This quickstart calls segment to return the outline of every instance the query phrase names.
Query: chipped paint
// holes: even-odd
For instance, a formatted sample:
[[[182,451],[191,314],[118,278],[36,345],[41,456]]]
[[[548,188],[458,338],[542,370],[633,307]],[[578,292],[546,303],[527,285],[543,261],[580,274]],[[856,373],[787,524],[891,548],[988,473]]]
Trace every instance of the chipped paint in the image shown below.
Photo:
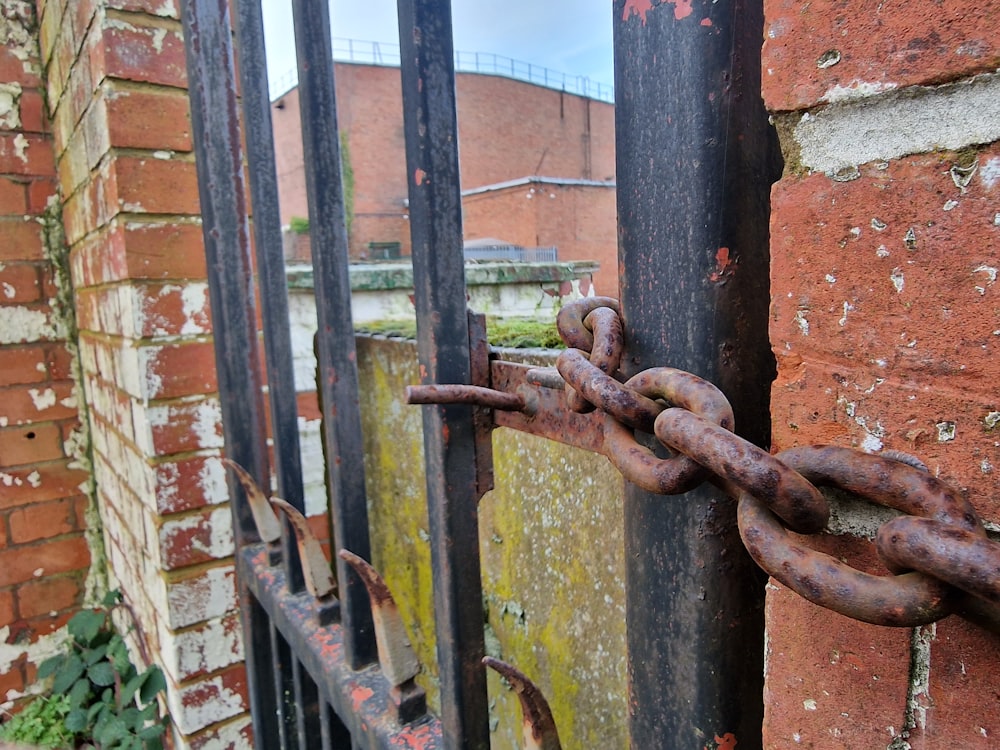
[[[832,104],[856,101],[864,99],[891,91],[897,88],[897,84],[892,82],[867,82],[856,79],[846,84],[838,84],[830,88],[820,97],[819,101]]]
[[[21,127],[21,122],[19,102],[22,91],[20,84],[16,82],[0,83],[0,129],[14,130]]]
[[[19,306],[6,306],[0,306],[0,344],[31,343],[35,342],[62,338],[63,328],[55,318],[45,311]]]
[[[986,189],[992,191],[1000,181],[1000,157],[993,157],[983,164],[979,172],[981,182]]]
[[[938,442],[949,442],[955,439],[957,432],[956,422],[952,421],[941,421],[936,424]]]
[[[809,336],[810,327],[808,319],[807,319],[805,310],[801,309],[796,311],[794,320],[800,331],[803,336]]]
[[[0,674],[9,674],[18,663],[26,662],[38,665],[46,659],[59,653],[63,650],[66,639],[65,627],[39,637],[31,643],[22,642],[16,638],[12,638],[10,625],[0,626]],[[41,693],[46,686],[42,683],[36,683],[25,692],[9,689],[0,698],[0,709],[10,709],[15,700],[29,694]]]
[[[890,274],[890,280],[897,293],[902,293],[905,286],[905,279],[901,267],[895,267]]]

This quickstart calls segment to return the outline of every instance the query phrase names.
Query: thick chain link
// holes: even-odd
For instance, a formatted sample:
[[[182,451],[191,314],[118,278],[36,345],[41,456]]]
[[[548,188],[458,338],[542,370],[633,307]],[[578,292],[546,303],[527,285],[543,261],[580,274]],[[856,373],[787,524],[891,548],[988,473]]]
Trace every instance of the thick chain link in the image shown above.
[[[618,301],[605,297],[593,297],[563,306],[556,323],[567,349],[559,356],[556,367],[566,382],[567,400],[574,411],[600,410],[606,413],[604,453],[628,480],[651,492],[666,495],[683,493],[708,480],[738,500],[738,521],[742,541],[757,564],[770,575],[811,602],[872,624],[914,627],[955,614],[1000,633],[1000,545],[987,537],[983,524],[969,502],[911,458],[891,454],[875,455],[837,446],[797,447],[773,455],[736,435],[732,407],[716,386],[690,373],[666,367],[649,369],[623,382],[619,368],[625,345]],[[881,526],[874,546],[891,575],[867,574],[805,544],[798,535],[819,533],[826,528],[830,514],[829,503],[817,487],[833,487],[904,514]],[[653,434],[672,454],[663,459],[635,439],[635,430]]]

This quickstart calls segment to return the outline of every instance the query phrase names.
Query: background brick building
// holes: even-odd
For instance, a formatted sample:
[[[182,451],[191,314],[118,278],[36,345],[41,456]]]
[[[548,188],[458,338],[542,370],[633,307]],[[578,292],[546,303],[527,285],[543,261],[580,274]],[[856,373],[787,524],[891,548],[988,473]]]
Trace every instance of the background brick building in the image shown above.
[[[617,295],[617,246],[615,222],[614,106],[609,103],[498,75],[458,72],[456,78],[461,167],[465,212],[465,239],[495,238],[524,246],[557,246],[560,260],[597,260],[602,268],[595,276],[596,290],[603,294]],[[366,257],[370,243],[399,242],[403,255],[410,253],[400,77],[397,67],[351,63],[336,63],[338,125],[345,138],[354,180],[354,209],[350,240],[352,257]],[[286,224],[294,217],[307,217],[298,94],[294,87],[272,103],[282,222]]]

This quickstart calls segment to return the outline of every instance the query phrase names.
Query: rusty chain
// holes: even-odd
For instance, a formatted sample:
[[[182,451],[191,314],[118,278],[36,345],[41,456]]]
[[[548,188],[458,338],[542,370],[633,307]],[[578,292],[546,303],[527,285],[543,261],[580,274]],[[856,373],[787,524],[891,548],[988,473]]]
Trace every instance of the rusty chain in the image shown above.
[[[703,481],[711,481],[737,500],[740,536],[755,562],[770,575],[811,602],[872,624],[914,627],[955,614],[1000,633],[1000,544],[988,539],[983,524],[969,502],[910,457],[893,454],[873,455],[849,448],[826,446],[792,448],[773,455],[735,434],[732,407],[716,386],[690,373],[664,367],[644,371],[625,381],[618,369],[624,347],[623,329],[617,300],[595,296],[564,306],[556,319],[559,332],[568,349],[561,353],[556,365],[566,384],[567,402],[573,411],[602,410],[606,416],[604,453],[628,480],[653,493],[669,495],[686,492]],[[827,528],[830,506],[818,487],[833,487],[903,513],[879,528],[874,547],[891,575],[867,574],[807,545],[797,535],[815,534]],[[663,459],[634,438],[635,429],[653,434],[672,455]]]

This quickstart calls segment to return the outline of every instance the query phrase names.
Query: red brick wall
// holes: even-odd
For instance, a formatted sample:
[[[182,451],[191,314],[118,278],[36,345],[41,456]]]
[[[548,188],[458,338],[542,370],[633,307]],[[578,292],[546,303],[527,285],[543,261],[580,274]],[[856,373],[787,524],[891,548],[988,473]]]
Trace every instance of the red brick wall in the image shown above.
[[[970,75],[1000,68],[997,7],[965,0],[930,4],[765,1],[764,100],[776,116],[786,158],[786,174],[773,190],[771,336],[779,374],[771,393],[775,448],[829,442],[874,451],[895,449],[919,456],[932,472],[965,494],[993,529],[1000,516],[995,482],[1000,461],[996,431],[1000,286],[996,282],[1000,241],[1000,120],[1000,84],[995,73],[972,82]],[[869,626],[817,608],[777,584],[769,586],[765,742],[768,748],[979,748],[996,747],[1000,734],[1000,639],[954,617],[914,630]],[[820,543],[825,550],[869,570],[884,573],[863,533],[842,531]],[[869,534],[878,524],[859,516],[847,520]]]
[[[601,268],[594,276],[595,293],[618,297],[618,281],[615,190],[613,185],[567,185],[548,182],[534,181],[529,183],[468,195],[463,200],[464,233],[467,239],[495,237],[528,247],[557,246],[560,260],[596,260]]]
[[[614,111],[612,105],[497,76],[458,73],[456,83],[462,181],[465,190],[535,175],[573,179],[614,180]],[[409,253],[409,226],[405,219],[407,191],[399,68],[337,63],[336,70],[338,125],[347,135],[355,182],[354,220],[351,235],[351,256],[360,257],[370,242],[399,241],[405,255]],[[297,89],[290,90],[272,105],[282,221],[307,214]],[[495,236],[505,239],[520,231],[515,221],[504,222]],[[586,226],[568,231],[570,235],[616,230]],[[589,256],[565,255],[566,259],[593,259]],[[577,218],[588,226],[592,219],[583,214]],[[467,238],[478,236],[467,230]]]
[[[93,441],[93,469],[110,585],[120,588],[137,615],[138,627],[132,637],[144,639],[168,678],[167,700],[177,747],[247,745],[246,689],[233,582],[232,537],[224,473],[218,458],[222,443],[195,168],[191,140],[179,3],[174,0],[48,0],[39,3],[42,57],[79,331],[79,355]]]
[[[22,696],[34,675],[34,664],[52,648],[52,638],[38,641],[63,625],[80,604],[91,557],[85,536],[88,475],[79,460],[81,428],[72,371],[72,349],[66,335],[72,328],[72,315],[55,279],[65,280],[65,257],[58,233],[58,204],[54,214],[48,205],[57,192],[50,130],[44,110],[36,15],[32,2],[6,2],[0,28],[5,45],[0,49],[0,404],[0,649],[7,655],[0,664],[0,705]]]

